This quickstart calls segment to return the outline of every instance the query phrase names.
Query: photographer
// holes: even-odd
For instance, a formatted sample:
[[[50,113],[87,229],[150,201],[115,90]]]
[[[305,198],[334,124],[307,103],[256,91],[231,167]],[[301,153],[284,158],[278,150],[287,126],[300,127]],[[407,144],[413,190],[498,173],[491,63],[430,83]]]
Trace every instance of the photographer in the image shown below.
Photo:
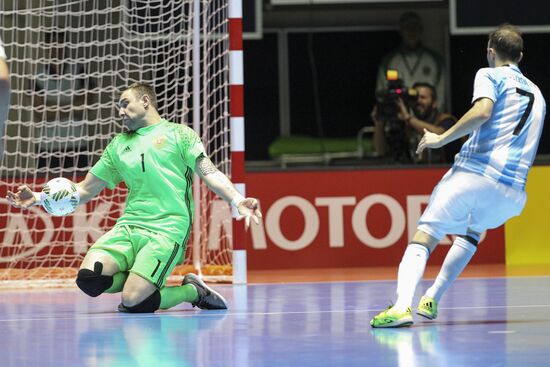
[[[395,97],[391,89],[383,98],[379,98],[379,102],[372,111],[371,116],[375,126],[374,141],[375,150],[378,156],[386,156],[391,157],[393,161],[404,163],[418,162],[437,163],[453,163],[454,155],[460,150],[461,140],[442,148],[431,150],[429,155],[420,157],[414,154],[417,144],[425,129],[431,132],[441,134],[455,124],[456,118],[450,114],[440,113],[437,108],[437,94],[434,87],[427,83],[420,82],[414,84],[411,90]]]

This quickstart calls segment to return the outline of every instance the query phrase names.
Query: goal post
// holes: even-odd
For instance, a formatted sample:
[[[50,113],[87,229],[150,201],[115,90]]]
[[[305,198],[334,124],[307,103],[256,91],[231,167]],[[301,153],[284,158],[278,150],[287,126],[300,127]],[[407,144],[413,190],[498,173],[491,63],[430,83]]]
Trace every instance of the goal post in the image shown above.
[[[230,102],[231,160],[232,164],[231,169],[231,176],[237,188],[243,196],[246,196],[246,187],[244,181],[244,153],[245,149],[244,140],[244,72],[242,30],[242,12],[243,8],[241,0],[230,0],[228,8],[229,46],[230,94]],[[247,282],[246,251],[246,241],[243,221],[239,222],[233,219],[232,223],[233,243],[232,249],[233,261],[233,270],[234,282],[238,284],[242,284]],[[233,212],[233,218],[238,214]]]
[[[7,53],[11,85],[11,102],[5,138],[5,152],[0,165],[0,198],[21,183],[36,191],[49,179],[62,176],[78,182],[99,158],[103,150],[112,138],[123,130],[116,107],[120,91],[133,82],[142,81],[152,84],[156,90],[160,114],[169,120],[191,126],[198,132],[212,161],[237,184],[237,188],[244,193],[244,117],[235,113],[242,110],[242,48],[239,62],[235,63],[231,48],[236,37],[231,14],[242,7],[241,0],[187,0],[139,1],[121,0],[89,2],[34,0],[5,0],[0,6],[0,37]],[[113,225],[123,210],[127,191],[123,184],[111,191],[106,190],[90,203],[80,206],[73,215],[59,218],[50,216],[37,206],[26,212],[10,207],[4,199],[0,199],[0,287],[23,281],[29,284],[58,284],[71,282],[88,247]],[[188,271],[198,271],[208,279],[234,281],[235,270],[239,268],[238,282],[246,281],[246,261],[236,260],[233,248],[244,249],[244,229],[241,222],[232,221],[230,206],[208,190],[202,182],[194,186],[197,209],[192,237],[188,242],[186,259],[174,272],[173,282]],[[240,84],[233,83],[234,75],[241,75]],[[235,85],[241,89],[241,95],[234,95]]]

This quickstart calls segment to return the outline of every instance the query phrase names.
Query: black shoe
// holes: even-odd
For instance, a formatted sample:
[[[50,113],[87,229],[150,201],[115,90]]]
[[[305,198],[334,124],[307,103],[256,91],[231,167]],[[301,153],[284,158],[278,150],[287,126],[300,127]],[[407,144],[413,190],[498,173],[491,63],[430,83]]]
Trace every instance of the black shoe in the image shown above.
[[[118,312],[125,313],[129,313],[129,311],[121,302],[118,306]]]
[[[197,290],[198,294],[198,299],[194,302],[191,304],[201,309],[213,310],[220,309],[227,309],[227,303],[225,299],[218,293],[212,289],[207,286],[198,276],[192,273],[186,274],[183,280],[182,285],[190,284],[194,285]]]

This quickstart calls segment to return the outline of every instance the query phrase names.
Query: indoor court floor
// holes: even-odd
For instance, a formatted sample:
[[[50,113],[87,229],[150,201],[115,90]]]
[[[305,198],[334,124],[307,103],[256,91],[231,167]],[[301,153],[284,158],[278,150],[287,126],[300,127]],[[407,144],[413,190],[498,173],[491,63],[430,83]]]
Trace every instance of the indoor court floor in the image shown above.
[[[396,366],[400,367],[429,366],[519,366],[523,367],[550,366],[550,277],[546,275],[485,277],[466,277],[476,272],[469,271],[450,288],[440,305],[440,317],[434,322],[417,316],[412,327],[396,329],[372,329],[368,321],[394,298],[395,280],[342,280],[292,283],[281,276],[278,282],[250,284],[246,286],[219,285],[215,286],[229,301],[229,311],[202,311],[185,304],[170,310],[149,314],[120,314],[115,311],[119,301],[119,295],[103,295],[95,299],[85,296],[76,289],[2,291],[0,307],[0,367],[95,366],[101,367],[224,366],[252,367],[263,366]],[[431,282],[425,280],[418,289],[416,300]],[[261,279],[261,275],[251,275],[252,279]]]

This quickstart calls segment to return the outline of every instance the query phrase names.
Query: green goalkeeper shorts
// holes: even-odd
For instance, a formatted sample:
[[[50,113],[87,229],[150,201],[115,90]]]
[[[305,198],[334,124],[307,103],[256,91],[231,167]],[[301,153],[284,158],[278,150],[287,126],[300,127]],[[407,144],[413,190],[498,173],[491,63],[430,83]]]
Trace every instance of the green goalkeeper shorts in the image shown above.
[[[183,261],[185,255],[186,247],[163,235],[139,227],[122,225],[123,226],[116,226],[102,236],[90,247],[89,251],[98,251],[106,253],[112,257],[118,265],[121,271],[129,271],[138,275],[154,284],[160,289],[165,283],[167,276],[171,273],[175,266]]]

